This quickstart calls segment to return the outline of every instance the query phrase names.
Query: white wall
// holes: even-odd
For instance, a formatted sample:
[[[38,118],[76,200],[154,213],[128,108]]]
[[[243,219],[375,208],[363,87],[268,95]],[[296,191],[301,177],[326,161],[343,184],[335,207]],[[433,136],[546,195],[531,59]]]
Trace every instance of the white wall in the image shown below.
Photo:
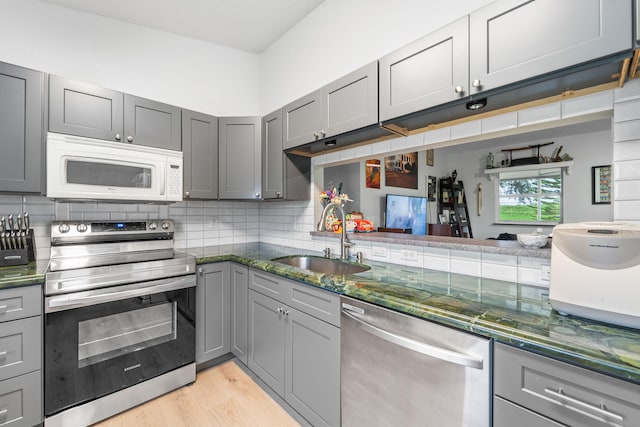
[[[383,0],[325,0],[321,5],[264,52],[261,56],[261,111],[266,114],[364,65],[449,23],[490,2],[490,0],[461,0],[446,3],[436,0],[398,0],[391,2]]]
[[[259,103],[260,61],[257,55],[165,32],[126,23],[31,0],[0,0],[0,61],[59,75],[206,113],[221,116],[260,115]],[[210,25],[217,25],[213,16]]]

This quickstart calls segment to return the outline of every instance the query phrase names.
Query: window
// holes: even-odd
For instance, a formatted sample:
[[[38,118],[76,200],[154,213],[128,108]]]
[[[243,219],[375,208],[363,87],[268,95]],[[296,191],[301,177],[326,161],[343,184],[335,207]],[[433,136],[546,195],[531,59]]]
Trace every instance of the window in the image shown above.
[[[500,173],[496,191],[497,196],[497,223],[542,224],[555,224],[560,223],[562,216],[562,173],[560,168],[533,170]]]

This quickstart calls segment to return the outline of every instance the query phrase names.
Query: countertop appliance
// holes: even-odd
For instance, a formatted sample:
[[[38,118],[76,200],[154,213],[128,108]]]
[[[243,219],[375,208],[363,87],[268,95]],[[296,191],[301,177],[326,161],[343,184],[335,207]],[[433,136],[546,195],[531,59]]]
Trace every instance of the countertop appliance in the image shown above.
[[[347,297],[341,296],[341,383],[342,427],[384,426],[411,426],[486,427],[491,425],[490,340]]]
[[[640,313],[638,309],[640,298],[640,225],[618,222],[585,222],[581,223],[557,225],[553,230],[549,297],[552,307],[562,314],[571,314],[582,317],[634,328],[640,328]]]
[[[56,221],[51,224],[51,255],[49,269],[45,274],[44,301],[44,358],[45,426],[87,426],[195,380],[195,257],[174,253],[173,243],[174,227],[172,220],[148,220],[144,221]]]
[[[183,174],[183,152],[151,147],[52,133],[47,133],[47,173],[46,196],[52,199],[69,200],[107,200],[116,201],[169,203],[182,200]]]

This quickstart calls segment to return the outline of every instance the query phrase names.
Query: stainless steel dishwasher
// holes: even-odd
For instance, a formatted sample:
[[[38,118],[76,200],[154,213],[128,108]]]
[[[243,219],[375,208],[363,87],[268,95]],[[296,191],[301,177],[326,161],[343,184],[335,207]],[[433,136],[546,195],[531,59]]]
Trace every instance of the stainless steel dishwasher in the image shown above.
[[[376,426],[488,427],[491,421],[490,398],[491,394],[490,385],[491,359],[490,340],[343,296],[341,300],[341,394],[343,427]]]

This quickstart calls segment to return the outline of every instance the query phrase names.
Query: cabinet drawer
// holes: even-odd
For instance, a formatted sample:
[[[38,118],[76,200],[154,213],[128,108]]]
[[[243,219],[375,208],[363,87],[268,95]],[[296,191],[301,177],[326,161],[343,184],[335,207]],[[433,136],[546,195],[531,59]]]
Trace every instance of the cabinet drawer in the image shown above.
[[[42,312],[42,290],[41,286],[28,286],[12,288],[0,291],[0,322],[9,321],[32,316],[40,315]]]
[[[315,288],[311,286],[290,281],[287,281],[287,294],[286,303],[295,308],[305,313],[336,326],[340,326],[340,300],[338,295],[325,290]]]
[[[269,274],[260,272],[254,270],[250,270],[249,275],[249,288],[275,299],[281,300],[284,296],[285,280]]]
[[[41,371],[39,370],[28,374],[6,380],[0,382],[0,425],[4,427],[30,427],[42,423],[41,375]]]
[[[515,426],[522,427],[562,427],[563,425],[507,401],[499,397],[494,397],[494,418],[493,427],[511,427]]]
[[[32,371],[41,369],[41,364],[42,320],[40,316],[28,318],[0,324],[0,380],[2,380],[24,374]]]
[[[613,378],[532,353],[496,343],[494,357],[494,386],[495,394],[556,421],[570,425],[591,426],[613,425],[624,426],[640,426],[640,406],[637,399],[640,394],[640,386],[632,383]]]

